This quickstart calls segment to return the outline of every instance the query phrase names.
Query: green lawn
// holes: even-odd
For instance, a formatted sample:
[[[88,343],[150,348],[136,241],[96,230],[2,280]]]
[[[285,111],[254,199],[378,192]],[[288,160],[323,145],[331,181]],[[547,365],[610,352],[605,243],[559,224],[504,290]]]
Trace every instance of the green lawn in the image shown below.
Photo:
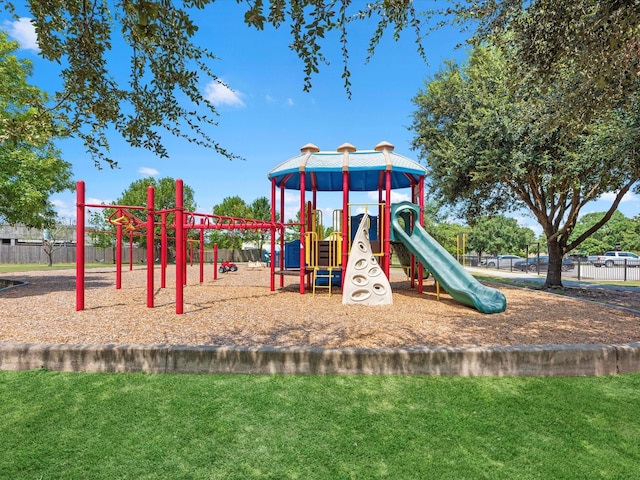
[[[68,269],[76,269],[76,263],[62,263],[60,264],[54,264],[51,268],[45,264],[0,264],[0,273],[5,272],[14,272],[37,271],[57,270]],[[101,263],[87,263],[84,268],[98,268],[107,266],[112,267],[116,265]]]
[[[533,280],[529,281],[520,279],[514,280],[508,277],[504,277],[481,273],[473,272],[472,274],[477,280],[513,286],[534,285],[539,285],[541,284]],[[640,281],[629,280],[627,281],[604,280],[590,279],[587,281],[583,281],[586,283],[607,286],[636,287],[640,287]],[[577,281],[577,279],[567,278],[568,281]]]
[[[155,375],[143,374],[66,373],[39,370],[26,372],[0,372],[0,477],[4,479],[154,479],[158,478],[221,479],[284,478],[317,479],[543,478],[638,478],[640,456],[640,374],[582,378],[487,378],[376,376]]]

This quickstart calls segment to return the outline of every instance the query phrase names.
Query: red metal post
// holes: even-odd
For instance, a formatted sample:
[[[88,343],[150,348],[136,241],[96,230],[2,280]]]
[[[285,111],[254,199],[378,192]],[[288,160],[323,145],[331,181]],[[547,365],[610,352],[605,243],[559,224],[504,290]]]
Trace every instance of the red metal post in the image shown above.
[[[275,253],[276,231],[274,227],[276,219],[276,182],[275,178],[271,178],[271,205],[270,220],[272,224],[270,231],[270,291],[275,291]]]
[[[285,212],[285,190],[284,186],[281,186],[280,191],[280,219],[282,223],[286,223]],[[284,255],[285,243],[284,226],[280,233],[280,253],[279,257],[280,263],[280,270],[284,270]],[[284,287],[284,276],[280,274],[280,288]]]
[[[162,212],[161,217],[161,277],[161,288],[166,288],[166,280],[167,256],[168,245],[167,234],[167,212]]]
[[[122,226],[119,221],[116,227],[116,289],[121,289],[122,281]],[[123,216],[121,208],[118,212],[118,216],[121,217]]]
[[[183,296],[185,259],[184,228],[184,222],[183,215],[184,211],[183,200],[183,183],[182,179],[177,179],[176,184],[175,226],[176,260],[176,314],[182,314],[184,310],[184,300]]]
[[[76,186],[76,193],[77,197],[76,202],[76,311],[84,310],[85,269],[85,181],[79,180]]]
[[[201,218],[200,223],[203,228],[200,228],[199,235],[199,257],[200,277],[199,279],[200,283],[204,283],[204,218]]]
[[[349,234],[349,213],[348,209],[349,197],[349,174],[348,170],[343,170],[343,184],[342,188],[343,194],[342,219],[342,278],[343,280],[342,285],[344,290],[344,280],[346,277],[346,270],[349,252],[349,245],[350,241]]]
[[[386,176],[385,181],[385,203],[384,216],[385,214],[384,223],[384,252],[383,259],[384,257],[383,268],[388,279],[390,272],[390,238],[391,230],[390,226],[391,212],[391,169],[385,171]]]
[[[154,308],[154,260],[155,254],[154,250],[155,222],[154,188],[153,186],[148,186],[147,193],[147,239],[146,237],[147,257],[147,308]]]
[[[300,253],[299,257],[300,261],[300,294],[305,294],[305,289],[306,260],[305,253],[305,225],[306,221],[305,182],[305,172],[301,170],[300,175]]]

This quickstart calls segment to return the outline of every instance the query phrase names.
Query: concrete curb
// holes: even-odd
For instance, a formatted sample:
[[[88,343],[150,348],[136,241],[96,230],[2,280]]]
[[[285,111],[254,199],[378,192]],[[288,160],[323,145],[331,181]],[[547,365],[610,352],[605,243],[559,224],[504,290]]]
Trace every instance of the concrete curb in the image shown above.
[[[590,376],[640,372],[640,342],[615,345],[562,345],[503,347],[386,349],[332,349],[287,347],[161,346],[129,345],[87,345],[0,343],[0,370],[25,370],[43,368],[58,371],[177,373],[307,374],[373,374],[477,376]]]

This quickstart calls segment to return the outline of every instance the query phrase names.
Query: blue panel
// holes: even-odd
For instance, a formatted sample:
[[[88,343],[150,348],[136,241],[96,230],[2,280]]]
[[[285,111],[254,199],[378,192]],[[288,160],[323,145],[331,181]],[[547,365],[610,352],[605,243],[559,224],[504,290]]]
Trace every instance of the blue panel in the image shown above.
[[[285,269],[293,269],[300,268],[300,240],[293,240],[285,243],[285,258],[284,256],[285,264]]]

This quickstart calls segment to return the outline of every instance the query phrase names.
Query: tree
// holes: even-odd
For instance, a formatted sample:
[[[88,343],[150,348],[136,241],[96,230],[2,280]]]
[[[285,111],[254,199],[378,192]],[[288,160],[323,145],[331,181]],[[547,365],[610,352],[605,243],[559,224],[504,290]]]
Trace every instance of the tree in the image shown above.
[[[251,218],[251,209],[241,197],[237,196],[233,196],[224,198],[221,204],[213,206],[213,214],[215,215],[239,218]],[[213,230],[208,238],[211,243],[217,243],[219,247],[233,250],[231,261],[234,261],[234,249],[242,249],[242,244],[248,231],[232,229],[230,230]]]
[[[203,77],[219,81],[210,66],[215,54],[193,42],[198,28],[193,19],[194,13],[210,7],[214,0],[191,0],[180,2],[156,0],[106,2],[95,0],[79,2],[26,0],[36,28],[42,57],[66,66],[62,69],[63,89],[56,94],[53,104],[65,115],[67,128],[82,139],[95,160],[116,163],[107,158],[108,144],[106,132],[111,126],[132,145],[147,148],[162,156],[167,155],[160,135],[165,131],[212,149],[226,157],[234,156],[207,134],[205,128],[216,125],[217,110],[200,92],[198,86]],[[500,37],[519,47],[522,57],[541,79],[554,78],[558,68],[570,64],[579,75],[576,79],[573,98],[581,111],[592,111],[594,105],[610,106],[633,89],[633,79],[638,71],[640,10],[634,2],[597,2],[582,0],[454,0],[441,7],[419,12],[412,0],[371,0],[356,6],[349,0],[254,0],[246,2],[244,21],[249,26],[262,31],[267,25],[277,29],[288,24],[292,38],[290,47],[302,61],[304,76],[303,90],[310,90],[313,76],[329,60],[324,56],[323,43],[337,40],[341,47],[345,90],[350,93],[348,28],[356,22],[371,22],[375,25],[368,46],[369,59],[387,30],[396,40],[406,29],[414,31],[417,52],[426,58],[422,43],[425,34],[444,25],[455,25],[474,33],[475,40],[480,43],[493,34],[508,29],[515,33],[510,38]],[[131,69],[126,83],[109,75],[110,45],[122,42],[129,50]],[[10,0],[4,3],[15,16],[14,2]],[[183,96],[193,108],[184,107],[179,101]]]
[[[258,220],[263,220],[269,222],[271,219],[271,206],[269,200],[263,196],[253,201],[249,207],[250,211],[250,218]],[[270,231],[248,231],[245,237],[247,241],[252,241],[256,242],[259,252],[262,252],[263,246],[267,239],[270,238]]]
[[[637,77],[640,72],[640,9],[635,2],[596,2],[589,0],[538,0],[531,2],[520,0],[471,2],[479,7],[477,11],[480,18],[479,38],[485,38],[489,34],[507,31],[511,34],[496,37],[505,44],[518,49],[520,61],[525,63],[536,79],[548,85],[554,85],[562,71],[569,67],[575,74],[573,81],[564,93],[568,100],[559,115],[570,117],[578,116],[586,121],[602,112],[618,106],[629,95],[637,90]],[[460,12],[465,10],[464,2],[458,2]]]
[[[38,42],[43,58],[63,65],[61,73],[63,87],[55,96],[53,103],[64,119],[69,132],[81,138],[98,166],[105,162],[113,166],[115,162],[107,156],[109,146],[107,132],[111,127],[133,146],[147,148],[162,157],[168,156],[162,140],[162,133],[166,132],[211,149],[228,158],[236,157],[207,134],[207,127],[217,125],[218,111],[199,89],[203,78],[222,83],[210,67],[216,56],[206,48],[195,43],[194,38],[198,28],[193,19],[194,13],[210,7],[214,0],[190,0],[179,2],[152,0],[106,2],[99,0],[50,2],[42,0],[26,0],[38,37]],[[371,54],[387,28],[392,28],[396,38],[405,27],[411,27],[420,38],[420,23],[412,2],[405,0],[396,1],[376,0],[358,10],[347,1],[261,0],[248,2],[243,21],[249,26],[261,30],[267,25],[277,28],[289,22],[292,38],[290,47],[301,59],[305,75],[303,89],[310,90],[312,77],[326,61],[321,46],[326,34],[337,30],[344,63],[343,76],[346,91],[350,92],[347,40],[347,27],[353,20],[377,17],[378,23],[370,43]],[[111,47],[115,42],[127,48],[131,61],[130,73],[125,82],[110,74],[108,66],[112,60]],[[5,5],[18,18],[13,0]],[[419,41],[416,48],[423,53]]]
[[[53,264],[53,253],[74,240],[75,234],[75,225],[71,224],[63,224],[60,219],[56,218],[49,228],[43,229],[43,250],[47,258],[47,264],[50,268]]]
[[[495,255],[509,253],[520,253],[526,250],[526,245],[532,243],[535,238],[535,234],[530,228],[520,227],[515,219],[507,217],[503,215],[481,217],[476,223],[469,234],[467,243],[470,249],[473,249],[479,257],[484,253]]]
[[[469,227],[453,222],[443,221],[431,225],[427,230],[430,235],[452,255],[457,256],[462,253],[462,235],[468,236],[470,230]]]
[[[112,209],[102,209],[98,210],[89,210],[87,224],[91,227],[87,231],[90,239],[93,246],[103,250],[112,249],[114,263],[116,258],[115,252],[116,238],[114,234],[115,228],[114,226],[108,223],[107,218],[113,211]],[[96,258],[94,260],[99,262],[104,261]]]
[[[573,77],[571,71],[565,71],[558,89],[539,85],[523,71],[514,76],[512,67],[518,63],[516,58],[494,46],[474,47],[467,65],[450,64],[436,75],[413,100],[416,107],[412,128],[415,133],[413,145],[429,165],[434,194],[457,206],[470,225],[479,217],[525,208],[534,215],[546,236],[550,263],[545,286],[561,286],[561,261],[564,254],[575,248],[613,215],[624,194],[640,179],[640,169],[633,145],[637,143],[639,129],[633,128],[639,118],[634,108],[609,113],[580,132],[572,125],[548,120],[565,102],[562,92]],[[585,204],[608,192],[615,192],[615,199],[604,219],[573,241],[569,241],[580,211]],[[607,139],[605,132],[617,134],[615,138],[630,137],[619,143]]]
[[[60,152],[54,147],[54,140],[60,135],[56,119],[50,113],[40,110],[38,106],[46,101],[47,95],[37,88],[28,84],[27,79],[32,73],[32,64],[13,55],[18,47],[18,43],[8,41],[5,32],[0,32],[0,192],[0,219],[11,225],[20,224],[39,229],[56,224],[56,216],[53,206],[49,199],[52,194],[73,188],[71,165],[60,158]]]
[[[115,205],[146,208],[147,204],[147,193],[149,185],[154,187],[154,207],[155,211],[176,209],[176,196],[175,179],[167,176],[157,180],[152,176],[132,182],[116,201]],[[108,222],[108,218],[114,213],[114,209],[106,208],[101,211],[90,214],[90,223],[94,231],[111,232],[111,238],[100,235],[94,234],[93,239],[101,248],[108,248],[116,240],[112,235],[117,227]],[[184,210],[188,212],[194,212],[196,208],[195,194],[192,188],[183,184]],[[128,213],[136,217],[142,222],[146,222],[146,210],[128,210]],[[160,218],[156,215],[154,233],[157,239],[161,233]],[[134,230],[134,243],[144,247],[146,243],[146,236],[135,236]],[[167,226],[173,225],[175,216],[171,213],[165,216]],[[169,239],[169,249],[175,249],[175,243],[173,239]],[[190,237],[196,237],[195,232],[190,232]],[[159,241],[156,241],[156,250],[159,246]],[[99,240],[100,237],[106,237]]]
[[[601,254],[608,250],[613,250],[618,244],[622,250],[640,251],[640,237],[638,234],[638,226],[637,222],[624,216],[621,212],[616,210],[604,226],[589,236],[580,246],[580,252],[586,255],[592,255]],[[572,237],[578,237],[598,223],[606,214],[606,212],[592,212],[581,217],[576,224]]]

